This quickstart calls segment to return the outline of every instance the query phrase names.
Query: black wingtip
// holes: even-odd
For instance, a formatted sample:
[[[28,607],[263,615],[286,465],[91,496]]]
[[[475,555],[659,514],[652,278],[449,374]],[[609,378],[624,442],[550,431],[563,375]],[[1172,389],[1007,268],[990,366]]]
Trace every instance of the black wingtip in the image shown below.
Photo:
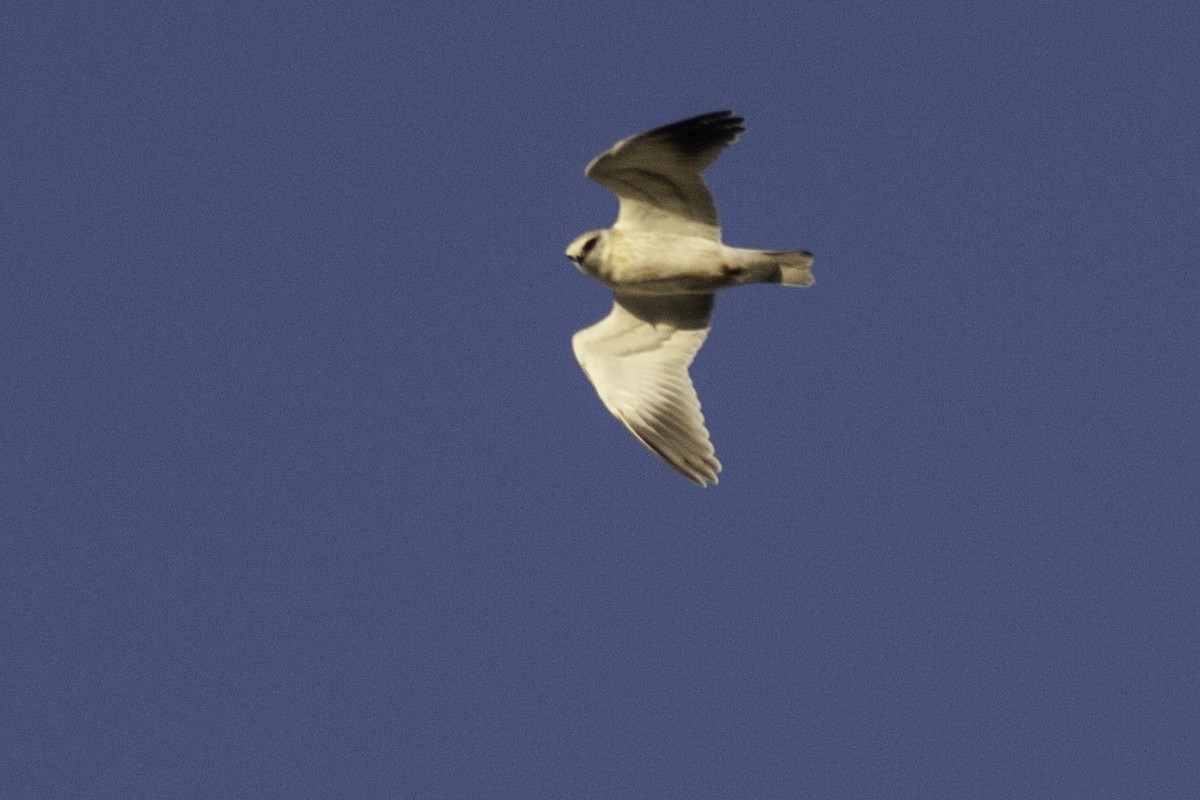
[[[697,152],[705,150],[715,145],[728,145],[737,139],[745,130],[744,118],[733,115],[732,110],[723,110],[699,115],[658,127],[647,132],[643,136],[667,139],[686,152]]]
[[[723,110],[695,116],[664,125],[651,132],[664,132],[674,130],[680,130],[692,128],[705,128],[736,129],[740,131],[745,129],[745,119],[736,115],[730,110]]]

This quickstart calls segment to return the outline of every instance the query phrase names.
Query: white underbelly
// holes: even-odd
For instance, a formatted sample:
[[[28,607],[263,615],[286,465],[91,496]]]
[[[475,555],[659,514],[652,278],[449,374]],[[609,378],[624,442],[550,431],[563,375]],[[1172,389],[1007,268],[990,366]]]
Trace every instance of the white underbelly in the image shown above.
[[[725,246],[719,242],[697,237],[639,231],[624,231],[614,230],[608,258],[608,282],[612,287],[628,291],[654,293],[686,293],[712,291],[719,287],[724,280]]]

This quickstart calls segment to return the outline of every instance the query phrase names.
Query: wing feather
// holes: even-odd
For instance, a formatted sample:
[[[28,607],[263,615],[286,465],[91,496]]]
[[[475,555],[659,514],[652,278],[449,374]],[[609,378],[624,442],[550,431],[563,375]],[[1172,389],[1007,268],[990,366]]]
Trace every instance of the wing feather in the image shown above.
[[[605,406],[649,449],[682,474],[700,485],[715,484],[720,467],[705,426],[699,400],[687,370],[706,338],[714,297],[709,295],[650,296],[617,293],[611,313],[597,324],[578,332],[573,339],[574,353]]]
[[[720,231],[716,203],[701,177],[701,172],[713,163],[722,151],[744,132],[744,118],[733,116],[732,111],[720,111],[695,117],[667,125],[624,139],[593,160],[585,170],[586,175],[615,193],[621,202],[615,228],[644,229],[697,236],[720,241]]]

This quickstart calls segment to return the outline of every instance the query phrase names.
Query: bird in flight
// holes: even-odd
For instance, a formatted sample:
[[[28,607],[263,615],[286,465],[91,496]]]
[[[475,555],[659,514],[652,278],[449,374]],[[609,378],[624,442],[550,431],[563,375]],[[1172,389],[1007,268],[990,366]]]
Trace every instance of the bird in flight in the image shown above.
[[[716,291],[753,283],[772,283],[800,287],[812,285],[812,254],[807,251],[771,251],[730,247],[722,244],[716,205],[700,174],[744,131],[744,119],[727,110],[682,120],[622,140],[590,162],[584,174],[618,196],[619,213],[613,227],[585,232],[570,242],[565,254],[581,271],[612,289],[615,301],[609,316],[575,334],[572,341],[575,356],[605,405],[639,441],[682,475],[702,486],[717,483],[720,467],[687,369],[707,337]]]

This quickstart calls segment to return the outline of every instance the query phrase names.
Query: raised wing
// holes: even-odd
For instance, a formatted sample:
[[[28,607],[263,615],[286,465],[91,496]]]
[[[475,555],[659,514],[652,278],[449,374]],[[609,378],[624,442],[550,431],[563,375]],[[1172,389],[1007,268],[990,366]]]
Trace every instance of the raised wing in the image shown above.
[[[572,345],[578,361],[593,384],[602,402],[645,446],[686,477],[703,486],[716,483],[720,467],[704,423],[699,401],[687,369],[707,336],[714,295],[661,296],[617,294],[611,314],[594,325],[575,334]]]
[[[614,228],[643,229],[696,236],[720,241],[717,207],[699,174],[714,162],[724,148],[737,139],[745,129],[743,118],[733,116],[732,111],[722,111],[699,116],[664,126],[624,139],[596,158],[586,167],[585,174],[618,195],[621,207]]]

